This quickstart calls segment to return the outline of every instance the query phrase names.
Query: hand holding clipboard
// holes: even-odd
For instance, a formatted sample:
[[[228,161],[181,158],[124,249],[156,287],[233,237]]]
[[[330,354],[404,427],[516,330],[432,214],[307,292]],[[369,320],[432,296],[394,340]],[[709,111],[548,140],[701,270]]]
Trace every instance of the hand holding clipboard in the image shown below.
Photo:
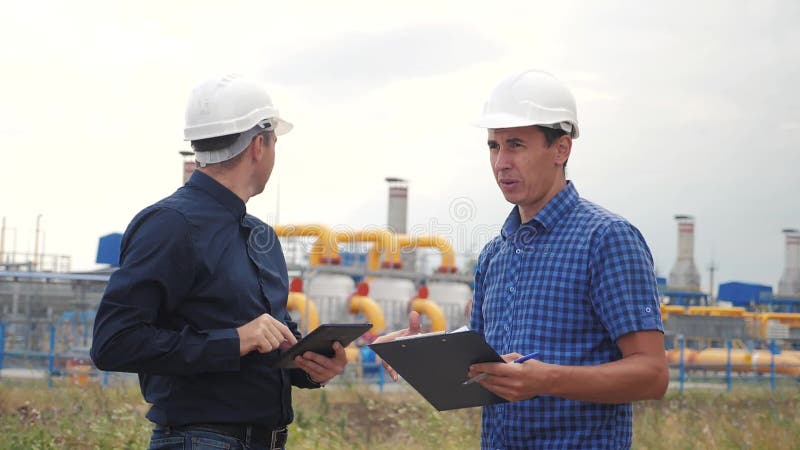
[[[520,364],[531,359],[538,359],[540,353],[534,352],[516,359],[512,362]],[[462,384],[468,385],[484,379],[490,375],[487,373],[483,373],[469,379]]]

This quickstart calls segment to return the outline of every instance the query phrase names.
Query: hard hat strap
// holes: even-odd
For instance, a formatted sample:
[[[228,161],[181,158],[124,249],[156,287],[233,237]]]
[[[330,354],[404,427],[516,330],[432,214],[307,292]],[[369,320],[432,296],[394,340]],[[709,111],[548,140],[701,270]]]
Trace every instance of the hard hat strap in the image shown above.
[[[196,151],[195,158],[200,167],[204,167],[208,164],[213,164],[229,160],[243,152],[250,144],[253,138],[266,132],[272,132],[274,128],[272,119],[265,119],[249,130],[240,133],[237,139],[229,146],[225,148],[211,151]]]
[[[563,130],[572,137],[573,126],[570,122],[560,122],[553,124],[536,124],[539,126],[559,130]]]

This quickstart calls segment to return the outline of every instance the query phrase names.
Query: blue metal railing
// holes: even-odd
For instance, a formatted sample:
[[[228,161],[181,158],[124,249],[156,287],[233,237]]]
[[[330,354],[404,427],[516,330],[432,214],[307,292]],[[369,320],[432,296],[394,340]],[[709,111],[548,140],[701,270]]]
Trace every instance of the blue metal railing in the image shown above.
[[[732,350],[733,346],[731,340],[727,340],[726,343],[727,350],[726,373],[726,389],[729,393],[731,391],[732,383]]]
[[[734,341],[729,339],[724,342],[725,356],[724,365],[721,360],[715,359],[700,362],[687,357],[687,343],[683,336],[678,336],[678,361],[673,361],[670,367],[678,369],[677,377],[679,392],[683,393],[687,383],[693,375],[699,372],[703,373],[702,379],[714,379],[713,373],[723,373],[721,380],[724,380],[724,385],[727,392],[731,391],[735,380],[743,381],[762,382],[768,380],[771,392],[775,390],[778,380],[794,380],[800,383],[800,361],[796,362],[789,358],[785,359],[780,363],[776,362],[776,357],[781,354],[781,350],[774,340],[766,341],[750,341],[749,344],[769,350],[769,362],[757,360],[758,354],[752,352],[752,348],[742,359],[741,352],[736,359],[733,354]],[[716,375],[716,379],[720,381],[720,375]],[[713,376],[708,376],[709,371]]]
[[[65,376],[86,375],[107,387],[116,377],[111,373],[91,368],[86,347],[69,348],[64,337],[69,331],[54,323],[41,323],[32,329],[28,323],[13,325],[0,321],[0,369],[22,368],[38,370],[42,375],[48,377],[48,384],[52,386],[54,377]],[[779,381],[795,379],[800,382],[800,363],[793,363],[791,358],[779,357],[781,350],[775,340],[747,341],[748,348],[769,349],[769,362],[765,352],[761,353],[762,361],[756,361],[757,353],[747,352],[753,359],[742,359],[742,351],[734,349],[734,340],[723,341],[724,362],[721,357],[711,364],[701,364],[691,358],[695,351],[689,349],[692,343],[683,336],[678,336],[679,356],[677,361],[673,360],[672,368],[678,370],[677,376],[680,392],[684,392],[689,381],[703,378],[713,380],[729,392],[740,382],[747,381],[759,383],[768,382],[770,390],[776,390]],[[369,384],[375,386],[382,392],[387,382],[385,371],[380,363],[369,361],[348,364],[349,379],[359,384]],[[41,346],[20,341],[23,335],[29,335],[41,340]],[[66,363],[70,361],[82,360],[77,368]],[[16,330],[20,335],[9,335]]]
[[[4,355],[5,347],[5,334],[6,324],[4,323],[0,323],[0,370],[2,370],[3,366]]]

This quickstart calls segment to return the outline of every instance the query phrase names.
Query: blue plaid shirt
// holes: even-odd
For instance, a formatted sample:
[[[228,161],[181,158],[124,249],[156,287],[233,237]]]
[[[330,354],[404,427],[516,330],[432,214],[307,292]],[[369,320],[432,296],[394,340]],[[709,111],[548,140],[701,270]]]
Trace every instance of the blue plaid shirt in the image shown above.
[[[570,181],[531,221],[521,224],[517,206],[509,215],[499,235],[487,244],[480,255],[476,274],[471,328],[482,334],[490,345],[501,354],[516,352],[523,354],[539,351],[543,362],[562,365],[589,366],[621,359],[622,355],[615,341],[627,333],[645,330],[663,330],[660,314],[652,256],[640,232],[627,221],[580,197]],[[577,401],[542,395],[529,400],[484,407],[482,421],[482,449],[574,449],[578,448],[607,449],[630,448],[632,439],[632,404],[603,404]]]

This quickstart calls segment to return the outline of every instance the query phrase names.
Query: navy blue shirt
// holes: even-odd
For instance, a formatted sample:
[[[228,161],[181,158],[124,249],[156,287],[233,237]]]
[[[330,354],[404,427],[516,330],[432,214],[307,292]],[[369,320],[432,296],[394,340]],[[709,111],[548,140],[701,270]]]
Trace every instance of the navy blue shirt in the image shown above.
[[[246,213],[245,204],[239,197],[204,173],[195,171],[188,183],[170,196],[143,210],[132,221],[123,236],[119,270],[113,273],[100,304],[95,321],[91,355],[98,369],[138,373],[144,399],[153,405],[146,416],[155,423],[176,426],[194,423],[245,423],[277,428],[292,422],[291,386],[316,387],[301,369],[270,369],[269,364],[279,356],[277,351],[265,354],[253,352],[240,358],[237,328],[266,313],[283,322],[299,337],[297,326],[287,313],[288,278],[284,256],[274,230],[258,219]]]

